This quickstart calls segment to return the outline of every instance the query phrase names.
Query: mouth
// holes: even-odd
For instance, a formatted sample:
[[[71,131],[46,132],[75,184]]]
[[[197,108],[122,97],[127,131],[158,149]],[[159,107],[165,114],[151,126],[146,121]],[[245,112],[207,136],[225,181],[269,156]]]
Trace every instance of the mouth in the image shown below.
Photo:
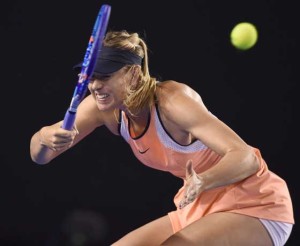
[[[109,94],[105,93],[101,94],[96,94],[96,95],[97,100],[105,100],[108,96],[109,98]]]
[[[95,96],[98,103],[103,103],[107,101],[110,96],[108,93],[95,93]]]

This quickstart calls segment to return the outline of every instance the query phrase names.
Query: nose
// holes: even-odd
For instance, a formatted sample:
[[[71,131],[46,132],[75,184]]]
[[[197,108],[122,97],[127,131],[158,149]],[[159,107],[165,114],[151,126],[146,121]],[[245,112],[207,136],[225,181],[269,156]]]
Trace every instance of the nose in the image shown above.
[[[90,81],[90,89],[94,91],[101,89],[103,86],[103,82],[101,80],[97,79],[93,79],[91,80]]]

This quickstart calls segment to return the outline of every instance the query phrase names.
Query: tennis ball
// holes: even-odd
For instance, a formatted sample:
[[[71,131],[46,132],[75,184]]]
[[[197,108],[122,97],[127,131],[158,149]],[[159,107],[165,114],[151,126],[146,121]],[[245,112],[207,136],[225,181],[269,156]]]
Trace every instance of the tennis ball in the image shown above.
[[[247,50],[254,46],[256,44],[258,37],[258,33],[256,28],[252,23],[246,22],[242,22],[240,23],[239,23],[235,26],[234,27],[231,32],[230,35],[231,42],[234,47],[240,50]]]

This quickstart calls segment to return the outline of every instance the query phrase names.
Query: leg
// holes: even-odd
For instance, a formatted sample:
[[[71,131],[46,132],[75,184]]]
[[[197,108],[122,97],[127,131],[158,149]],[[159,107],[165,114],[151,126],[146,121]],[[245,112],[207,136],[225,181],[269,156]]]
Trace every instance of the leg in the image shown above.
[[[260,221],[256,218],[238,214],[225,212],[216,213],[208,215],[191,224],[175,234],[169,237],[162,245],[180,246],[184,245],[211,246],[234,246],[238,245],[249,246],[272,246],[273,244],[271,239],[267,231]]]
[[[165,240],[173,234],[172,225],[171,227],[171,222],[168,216],[164,216],[145,225],[129,233],[119,240],[113,244],[111,245],[114,246],[129,246],[127,245],[134,246],[157,246],[159,245]]]

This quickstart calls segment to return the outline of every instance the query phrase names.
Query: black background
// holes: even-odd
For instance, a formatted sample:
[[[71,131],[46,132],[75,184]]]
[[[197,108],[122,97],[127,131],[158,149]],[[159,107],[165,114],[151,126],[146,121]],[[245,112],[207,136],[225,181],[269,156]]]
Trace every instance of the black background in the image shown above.
[[[78,77],[71,68],[83,58],[90,33],[100,6],[105,3],[112,5],[109,30],[125,30],[138,32],[149,45],[150,72],[160,80],[171,79],[186,83],[199,92],[209,110],[235,130],[249,144],[260,149],[271,170],[286,180],[293,200],[296,224],[287,245],[292,246],[300,245],[298,221],[299,215],[297,190],[299,186],[298,163],[299,135],[297,117],[298,112],[299,52],[298,44],[299,16],[296,1],[277,1],[273,0],[239,1],[189,0],[176,2],[158,1],[97,1],[93,0],[75,1],[2,0],[1,5],[1,93],[0,206],[0,245],[35,246],[78,245],[108,245],[129,231],[174,209],[172,198],[182,183],[170,174],[154,170],[140,164],[135,158],[124,140],[111,134],[105,129],[99,129],[79,144],[47,165],[37,165],[30,160],[29,144],[32,134],[40,128],[62,119],[69,105]],[[243,21],[249,21],[256,25],[259,32],[258,42],[251,50],[238,51],[230,44],[229,35],[234,25]]]

